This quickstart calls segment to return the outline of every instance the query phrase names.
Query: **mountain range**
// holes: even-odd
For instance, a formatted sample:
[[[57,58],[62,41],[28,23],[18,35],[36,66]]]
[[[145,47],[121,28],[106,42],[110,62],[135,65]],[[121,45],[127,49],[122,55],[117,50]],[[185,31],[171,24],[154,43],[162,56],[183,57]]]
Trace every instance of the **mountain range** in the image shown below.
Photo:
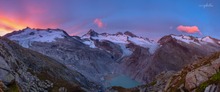
[[[200,38],[191,36],[173,34],[164,36],[157,41],[151,40],[148,38],[140,37],[128,31],[124,32],[125,33],[119,32],[114,34],[104,33],[98,33],[91,29],[87,33],[82,36],[69,36],[64,30],[58,29],[37,29],[25,28],[25,29],[6,34],[6,35],[0,38],[0,91],[19,92],[37,92],[41,91],[64,92],[113,92],[117,91],[122,92],[150,92],[154,91],[167,92],[188,92],[195,91],[216,92],[220,91],[218,81],[220,80],[219,73],[220,64],[219,63],[220,40],[208,36]]]

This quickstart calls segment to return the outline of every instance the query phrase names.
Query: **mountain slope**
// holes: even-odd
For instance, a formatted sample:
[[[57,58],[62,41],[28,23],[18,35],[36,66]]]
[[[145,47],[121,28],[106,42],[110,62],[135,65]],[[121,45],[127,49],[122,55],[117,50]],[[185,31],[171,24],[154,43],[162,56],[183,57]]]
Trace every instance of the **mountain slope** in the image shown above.
[[[220,65],[220,52],[216,53],[215,53],[210,56],[200,59],[191,64],[188,65],[179,71],[178,72],[170,71],[163,72],[157,75],[154,80],[151,83],[133,88],[128,89],[120,87],[113,87],[108,89],[107,91],[114,92],[112,91],[125,92],[219,92],[220,90],[219,85],[220,87],[220,71],[219,73]]]
[[[219,85],[220,77],[219,71],[220,65],[220,53],[215,53],[209,57],[202,59],[184,68],[176,74],[171,78],[169,83],[167,83],[166,87],[164,90],[168,92],[172,90],[182,90],[184,89],[190,91],[196,91],[198,92],[207,90],[206,92],[210,92],[211,91],[207,91],[212,89],[209,88],[212,86]],[[220,91],[217,87],[216,91],[212,91],[212,92],[216,92]],[[185,85],[184,86],[180,87],[181,85]],[[178,80],[179,82],[176,81]],[[171,86],[172,85],[174,86]]]
[[[72,36],[60,34],[62,38],[56,37],[52,42],[31,41],[31,43],[27,48],[39,52],[52,58],[67,66],[70,70],[75,70],[83,74],[86,78],[102,85],[108,84],[108,81],[115,77],[125,75],[139,82],[144,83],[148,83],[154,80],[157,75],[164,71],[178,71],[189,64],[193,63],[196,60],[209,55],[216,52],[220,51],[220,47],[219,40],[209,37],[199,38],[191,36],[177,35],[168,35],[163,37],[157,42],[150,40],[147,38],[139,37],[130,32],[123,33],[119,32],[115,34],[102,33],[100,34],[94,31],[95,30],[90,30],[89,32],[81,37],[76,36]],[[10,39],[18,36],[20,33],[28,31],[25,29],[19,32],[15,35],[12,34],[4,36]],[[11,39],[21,45],[23,44],[19,42],[30,41],[30,39],[25,39],[25,36],[23,40],[19,39]],[[28,32],[27,38],[32,38],[30,34],[32,32]],[[37,33],[36,29],[27,29],[33,31]],[[50,29],[52,33],[55,31],[56,33],[56,29]],[[46,30],[40,30],[43,31],[48,31]]]
[[[70,35],[65,35],[65,37],[61,38],[55,38],[55,40],[50,42],[43,42],[34,40],[33,42],[31,38],[31,43],[28,48],[37,51],[54,59],[65,65],[67,67],[72,70],[75,70],[81,73],[88,78],[88,79],[100,84],[104,84],[103,79],[107,74],[111,74],[115,70],[111,68],[118,65],[115,63],[114,65],[114,57],[109,53],[103,50],[97,49],[99,48],[94,49],[89,47],[81,42],[81,40],[74,37],[68,36]],[[37,30],[33,29],[25,29],[20,33],[21,35],[24,33],[29,34],[25,37],[30,38],[34,35],[29,35],[32,32],[38,32]],[[23,46],[20,42],[23,41],[30,41],[30,39],[26,40],[26,38],[22,39],[23,40],[17,39],[11,39],[12,38],[19,36],[19,34],[15,34],[17,35],[5,36],[10,39],[13,40]],[[49,34],[53,34],[53,32],[56,32],[56,30],[52,28],[52,33],[48,33]],[[38,30],[41,31],[46,31],[44,30]],[[64,34],[60,34],[61,36]],[[63,31],[58,31],[61,32]]]
[[[182,39],[177,39],[177,36],[170,35],[170,36],[165,37],[160,39],[159,42],[162,46],[158,49],[157,53],[154,57],[154,61],[158,61],[153,64],[168,66],[167,69],[168,70],[172,69],[173,70],[178,70],[184,67],[180,65],[185,65],[191,63],[197,59],[211,54],[220,50],[220,45],[217,43],[211,43],[200,40],[196,40],[189,43],[187,43],[192,40],[188,40],[186,43],[184,37],[186,38],[190,38],[190,36],[178,36],[179,38],[183,37]],[[170,61],[168,61],[164,59],[165,57],[169,60]],[[157,66],[161,69],[166,69],[164,68],[159,67],[161,66]],[[191,39],[196,39],[195,37],[191,37]],[[174,65],[175,65],[175,67],[171,67]],[[197,38],[200,39],[202,38]],[[201,43],[198,43],[199,42]]]
[[[88,91],[97,90],[98,86],[95,84],[87,80],[84,76],[77,72],[69,69],[65,66],[59,63],[55,60],[53,59],[31,50],[23,48],[17,44],[9,40],[4,38],[0,38],[0,75],[1,73],[0,78],[4,84],[7,88],[3,89],[6,91],[10,91],[14,92],[19,91],[27,92],[28,91],[53,91],[57,92],[62,90],[71,91]]]
[[[187,36],[168,35],[161,38],[158,42],[160,44],[159,48],[157,48],[153,55],[146,50],[148,50],[147,48],[143,48],[139,46],[132,44],[128,45],[128,46],[133,52],[130,56],[126,57],[125,57],[121,60],[122,64],[121,65],[126,68],[124,68],[124,72],[129,75],[138,80],[145,83],[148,83],[154,79],[156,75],[164,71],[177,71],[181,69],[185,66],[193,62],[198,59],[208,55],[211,55],[212,53],[220,51],[220,46],[217,42],[220,40],[212,39],[216,42],[215,43],[211,43],[206,41],[198,40],[198,41],[202,43],[194,44],[197,42],[193,40],[192,41],[188,43],[189,42],[185,42],[192,39],[186,39],[184,38],[200,39],[202,38],[199,38]],[[175,38],[179,37],[178,38],[178,39]]]
[[[92,42],[89,43],[93,43],[93,44],[87,44],[89,45],[93,47],[94,49],[94,43],[93,41],[95,40],[97,40],[101,42],[104,41],[108,41],[113,42],[113,43],[122,45],[133,44],[146,48],[148,48],[150,53],[153,54],[158,47],[159,44],[155,43],[157,42],[152,41],[147,38],[145,38],[139,37],[130,32],[121,33],[119,32],[115,34],[111,34],[105,33],[99,34],[94,31],[95,30],[91,30],[86,34],[81,37],[81,38],[85,40],[87,40],[83,42],[86,44],[88,43],[88,41],[92,41]],[[124,48],[122,47],[121,47],[122,49]]]

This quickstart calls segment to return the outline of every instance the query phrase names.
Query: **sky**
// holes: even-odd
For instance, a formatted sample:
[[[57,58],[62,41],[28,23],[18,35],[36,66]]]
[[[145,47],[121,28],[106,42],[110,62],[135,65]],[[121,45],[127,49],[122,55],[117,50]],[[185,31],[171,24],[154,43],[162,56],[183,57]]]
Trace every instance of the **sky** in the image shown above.
[[[220,0],[0,0],[0,36],[10,32],[28,27],[35,28],[58,28],[64,30],[71,35],[82,35],[86,33],[89,29],[94,29],[96,32],[101,33],[105,32],[110,33],[122,32],[129,31],[140,36],[146,37],[154,39],[158,39],[164,35],[175,34],[191,35],[200,37],[201,36],[211,36],[220,39]]]

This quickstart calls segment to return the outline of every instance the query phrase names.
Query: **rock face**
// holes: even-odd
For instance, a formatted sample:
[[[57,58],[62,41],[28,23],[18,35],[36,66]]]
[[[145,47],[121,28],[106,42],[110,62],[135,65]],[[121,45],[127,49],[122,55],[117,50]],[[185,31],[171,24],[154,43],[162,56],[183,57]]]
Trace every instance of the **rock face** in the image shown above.
[[[220,59],[218,59],[214,61],[210,64],[212,65],[205,65],[198,68],[193,71],[187,73],[186,78],[185,80],[187,81],[185,85],[187,89],[193,89],[198,86],[202,83],[206,81],[212,76],[218,72],[220,70],[218,69],[220,66]]]
[[[208,57],[201,59],[197,61],[192,64],[190,64],[179,71],[178,72],[172,71],[163,72],[156,76],[154,80],[151,83],[133,88],[128,89],[124,88],[115,88],[113,87],[107,90],[112,90],[122,92],[125,90],[128,92],[138,91],[139,92],[218,92],[220,91],[219,86],[220,88],[220,73],[219,68],[220,70],[220,63],[219,65],[220,59],[220,52],[218,52]]]
[[[88,33],[83,36],[90,36],[97,37],[99,34],[92,29],[91,29],[87,32]]]
[[[1,90],[12,92],[26,92],[53,91],[57,91],[57,92],[61,89],[64,89],[68,91],[96,91],[100,88],[94,83],[86,79],[83,75],[76,71],[71,70],[69,69],[65,66],[53,59],[43,55],[37,52],[27,49],[26,49],[15,43],[5,38],[0,38],[0,80],[3,82],[0,82],[0,86]]]
[[[169,35],[160,39],[158,42],[160,45],[153,54],[150,53],[148,48],[144,48],[137,45],[133,44],[128,45],[128,49],[129,47],[133,52],[130,56],[126,57],[125,57],[121,60],[122,64],[121,65],[127,68],[124,68],[126,73],[127,74],[131,76],[137,80],[147,83],[152,82],[155,77],[155,76],[164,71],[178,71],[182,69],[185,66],[192,63],[196,60],[200,58],[204,57],[220,50],[220,46],[219,44],[214,42],[214,38],[212,43],[206,42],[198,38],[190,37],[192,38],[186,38],[189,36],[179,36]],[[196,39],[195,41],[190,39]]]
[[[115,70],[111,68],[113,67],[117,67],[119,65],[115,63],[114,64],[114,60],[120,57],[120,54],[117,54],[117,52],[113,52],[116,54],[112,54],[106,51],[98,49],[99,48],[94,49],[89,47],[81,42],[81,40],[71,36],[63,34],[65,32],[58,30],[58,32],[56,37],[50,42],[47,41],[47,39],[39,41],[37,41],[34,39],[30,39],[26,40],[26,38],[20,38],[17,42],[23,46],[21,43],[26,42],[26,41],[31,42],[27,48],[28,48],[41,53],[50,57],[58,61],[70,69],[81,73],[87,78],[92,81],[94,81],[99,84],[105,83],[100,79],[108,74],[111,74]],[[30,34],[30,32],[35,32],[35,34],[41,35],[42,32],[38,32],[37,30],[33,29],[24,29],[25,34]],[[94,31],[90,30],[88,34],[94,35],[96,34]],[[20,35],[16,35],[14,36],[10,36],[8,37],[9,39],[18,37]],[[36,36],[32,37],[34,35],[26,35],[27,38],[36,38],[34,37]],[[112,44],[107,42],[99,45],[101,46],[99,47],[103,46],[104,48],[105,44]],[[52,30],[52,33],[43,34],[46,35],[54,34]],[[108,47],[110,51],[113,47]],[[46,30],[42,30],[40,31],[44,31]],[[118,50],[113,50],[116,51]]]
[[[3,82],[1,80],[0,83],[0,92],[4,92],[5,88],[5,86]]]
[[[170,78],[170,82],[166,84],[167,88],[163,90],[169,92],[172,91],[183,90],[201,92],[201,91],[210,92],[219,92],[220,90],[218,89],[220,77],[219,68],[220,70],[220,53],[217,53],[207,58],[203,59],[198,62],[191,64],[184,68],[176,74]]]

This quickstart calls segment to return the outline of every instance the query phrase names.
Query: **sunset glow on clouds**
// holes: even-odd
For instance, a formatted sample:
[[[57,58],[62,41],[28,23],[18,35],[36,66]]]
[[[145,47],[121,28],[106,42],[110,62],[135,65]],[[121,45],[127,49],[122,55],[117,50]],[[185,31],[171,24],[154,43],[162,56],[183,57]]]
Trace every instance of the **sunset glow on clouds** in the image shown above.
[[[28,19],[21,19],[17,18],[13,19],[14,18],[9,18],[6,16],[0,16],[0,36],[5,35],[3,34],[9,33],[16,30],[20,30],[26,28],[26,27],[37,28],[56,28],[55,25],[53,25],[47,24],[49,25],[37,24],[39,23],[32,21],[34,22],[30,22],[32,20],[27,21],[29,22],[26,21]]]
[[[12,30],[16,30],[21,29],[25,27],[24,25],[21,25],[23,24],[17,21],[10,20],[10,18],[5,18],[7,17],[0,16],[0,35],[4,35],[5,34],[14,31]]]
[[[104,25],[102,21],[101,20],[101,19],[96,18],[94,21],[95,24],[100,28],[102,28]]]
[[[179,1],[171,0],[165,1],[161,0],[157,1],[153,0],[142,0],[138,1],[130,0],[100,0],[46,0],[0,0],[0,36],[10,32],[28,27],[33,28],[57,28],[65,30],[68,33],[72,35],[82,35],[86,33],[89,29],[93,29],[100,33],[104,32],[111,33],[115,33],[119,32],[130,31],[137,35],[146,37],[151,38],[158,38],[170,34],[182,34],[189,33],[192,35],[198,36],[197,32],[198,34],[203,33],[203,35],[207,35],[215,37],[220,37],[220,32],[217,31],[220,30],[220,23],[220,10],[219,12],[220,6],[220,0],[212,0],[214,7],[207,8],[199,7],[199,5],[204,4],[208,1],[206,0],[189,0]],[[171,27],[177,27],[177,31],[175,28],[169,28]],[[186,26],[188,25],[197,25],[195,26]],[[182,26],[179,24],[184,24]]]
[[[44,17],[42,17],[46,12],[47,9],[45,9],[42,7],[35,7],[38,5],[34,4],[30,4],[26,5],[25,4],[24,2],[23,4],[21,0],[20,3],[18,3],[19,1],[15,1],[11,0],[6,3],[2,3],[5,1],[0,1],[0,36],[2,36],[13,31],[15,31],[23,29],[27,27],[36,28],[57,28],[57,24],[54,23],[56,22],[50,23],[46,22],[47,19],[44,19]],[[14,6],[12,5],[6,5],[9,3],[14,3],[19,4],[21,5],[19,6],[13,5],[16,6],[12,8],[10,7],[5,7],[8,6]]]
[[[201,33],[198,27],[196,26],[187,26],[179,25],[177,28],[178,31],[184,32],[192,34],[193,33]]]

